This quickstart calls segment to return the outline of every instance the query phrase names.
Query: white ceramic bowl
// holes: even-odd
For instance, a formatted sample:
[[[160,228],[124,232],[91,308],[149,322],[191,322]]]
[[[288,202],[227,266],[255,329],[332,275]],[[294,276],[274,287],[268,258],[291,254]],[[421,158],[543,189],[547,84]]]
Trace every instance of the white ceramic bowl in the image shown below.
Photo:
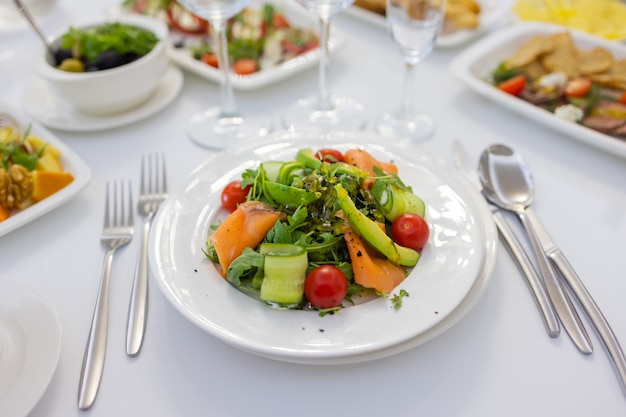
[[[164,23],[156,19],[139,15],[124,15],[116,18],[115,21],[140,27],[152,31],[160,40],[148,54],[130,63],[111,69],[80,73],[67,72],[57,69],[48,53],[43,49],[35,61],[35,68],[38,73],[46,82],[53,94],[65,101],[69,102],[82,112],[97,115],[107,115],[123,112],[139,105],[150,97],[164,74],[168,63],[166,52],[166,45],[168,34],[168,28]],[[60,42],[62,33],[52,39],[52,44],[56,49]],[[105,22],[100,22],[82,26],[86,28],[99,26]]]

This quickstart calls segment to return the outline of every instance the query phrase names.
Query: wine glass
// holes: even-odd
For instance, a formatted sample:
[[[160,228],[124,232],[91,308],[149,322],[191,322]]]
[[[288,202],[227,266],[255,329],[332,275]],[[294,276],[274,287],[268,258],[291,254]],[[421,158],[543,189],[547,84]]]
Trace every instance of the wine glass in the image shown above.
[[[244,115],[237,109],[230,77],[230,66],[226,32],[228,19],[234,16],[249,4],[249,0],[179,0],[180,4],[194,14],[207,20],[211,26],[213,37],[215,35],[218,63],[221,75],[220,91],[221,97],[221,106],[212,107],[206,110],[193,115],[187,125],[187,133],[191,140],[201,146],[212,149],[221,149],[233,145],[233,143],[247,138],[266,135],[271,131],[272,121],[270,117],[264,114],[254,115]]]
[[[387,0],[386,5],[387,25],[394,40],[400,48],[403,55],[406,67],[404,79],[403,97],[401,105],[397,110],[385,113],[377,121],[376,128],[381,135],[418,140],[428,139],[435,131],[435,122],[431,117],[415,110],[413,99],[415,92],[414,88],[417,64],[432,52],[443,22],[445,14],[445,0]]]
[[[283,114],[283,122],[286,127],[292,130],[298,128],[314,127],[357,128],[362,128],[366,122],[362,104],[351,98],[331,95],[327,83],[327,71],[329,59],[329,45],[330,23],[331,17],[352,4],[354,0],[295,0],[300,4],[315,14],[319,19],[320,58],[319,63],[319,86],[316,96],[301,99],[297,101],[295,105],[289,107]]]

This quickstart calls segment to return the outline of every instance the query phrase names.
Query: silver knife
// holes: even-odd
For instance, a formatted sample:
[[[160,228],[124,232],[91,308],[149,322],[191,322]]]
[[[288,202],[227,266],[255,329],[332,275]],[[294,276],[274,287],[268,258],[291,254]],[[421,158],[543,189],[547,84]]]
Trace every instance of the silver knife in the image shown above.
[[[575,296],[578,302],[583,308],[609,355],[617,372],[622,389],[626,392],[626,358],[621,347],[619,342],[606,319],[578,276],[562,252],[552,239],[532,210],[526,213],[535,223],[536,231],[541,245],[544,251],[562,277],[568,285],[571,291]]]
[[[544,324],[549,336],[553,338],[558,337],[560,330],[559,322],[553,306],[548,296],[543,283],[527,253],[503,214],[500,208],[488,201],[487,203],[492,212],[493,219],[498,229],[502,241],[516,263],[526,280],[534,296],[542,316]],[[455,166],[477,189],[482,194],[481,186],[474,172],[470,167],[467,155],[461,144],[456,140],[453,145],[453,158]]]

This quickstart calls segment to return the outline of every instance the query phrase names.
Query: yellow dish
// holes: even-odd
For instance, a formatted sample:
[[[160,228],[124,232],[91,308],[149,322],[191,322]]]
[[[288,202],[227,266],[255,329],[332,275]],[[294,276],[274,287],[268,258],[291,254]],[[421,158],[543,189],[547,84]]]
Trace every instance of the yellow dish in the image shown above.
[[[518,0],[513,7],[513,11],[520,20],[536,21],[556,24],[603,37],[610,40],[626,40],[626,4],[616,0]]]

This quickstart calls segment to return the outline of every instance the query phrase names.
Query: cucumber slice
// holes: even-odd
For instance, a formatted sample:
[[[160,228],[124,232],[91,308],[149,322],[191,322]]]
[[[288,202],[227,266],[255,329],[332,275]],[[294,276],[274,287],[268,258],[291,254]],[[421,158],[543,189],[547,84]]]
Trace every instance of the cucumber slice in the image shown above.
[[[279,173],[280,169],[284,162],[280,161],[276,161],[270,160],[272,161],[266,161],[261,164],[264,171],[266,180],[271,181],[277,181],[279,177]]]
[[[262,300],[270,304],[276,304],[286,307],[295,307],[302,301],[304,292],[304,284],[308,262],[306,250],[300,246],[292,244],[268,243],[263,243],[258,250],[265,255],[264,262],[264,277],[261,284],[260,297]]]

